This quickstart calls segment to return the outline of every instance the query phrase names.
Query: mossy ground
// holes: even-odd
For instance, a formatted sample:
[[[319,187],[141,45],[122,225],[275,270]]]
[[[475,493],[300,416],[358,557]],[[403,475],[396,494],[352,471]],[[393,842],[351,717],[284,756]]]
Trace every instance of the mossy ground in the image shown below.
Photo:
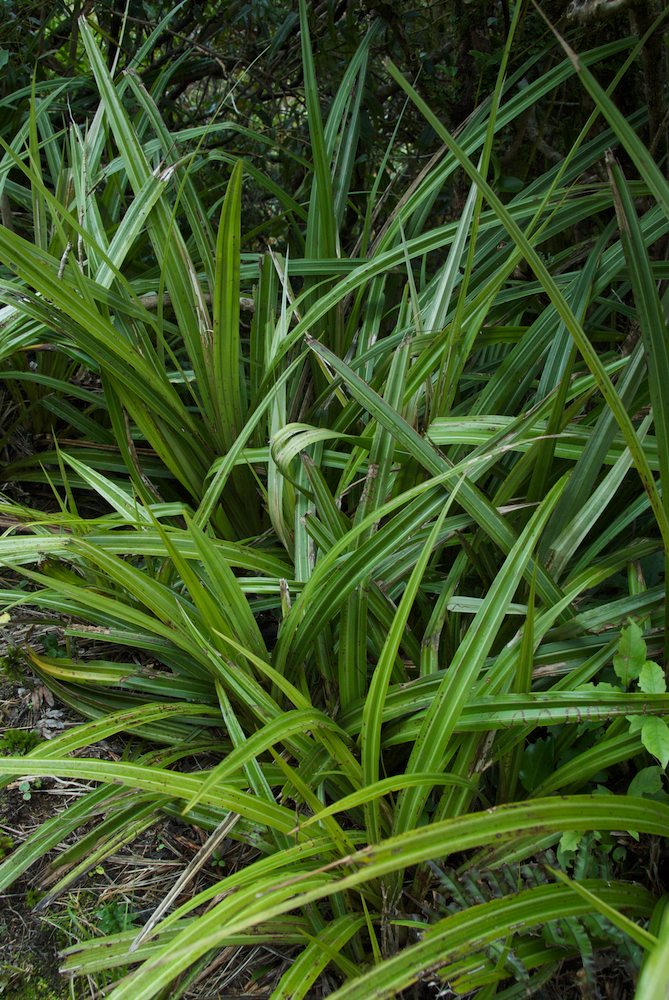
[[[67,983],[58,975],[58,936],[55,930],[32,913],[19,892],[0,899],[0,999],[10,1000],[71,1000],[72,994]]]
[[[65,943],[58,929],[31,911],[38,897],[28,878],[17,881],[7,892],[0,894],[0,1000],[59,1000],[74,997],[67,982],[58,974],[58,949]],[[41,741],[32,726],[45,707],[41,702],[38,688],[17,659],[13,671],[3,671],[0,686],[0,753],[21,754]],[[54,797],[23,793],[17,786],[0,791],[0,860],[9,854],[27,833],[51,814],[54,806]]]

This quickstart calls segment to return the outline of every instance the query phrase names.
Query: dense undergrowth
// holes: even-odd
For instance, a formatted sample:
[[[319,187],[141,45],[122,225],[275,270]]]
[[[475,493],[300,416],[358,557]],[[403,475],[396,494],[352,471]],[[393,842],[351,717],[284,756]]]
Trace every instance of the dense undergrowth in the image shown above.
[[[4,410],[3,605],[11,627],[34,616],[63,626],[58,656],[28,648],[32,666],[60,700],[89,720],[24,754],[0,757],[2,779],[54,776],[98,783],[38,830],[0,864],[2,890],[51,850],[59,877],[40,904],[43,909],[85,873],[168,813],[210,834],[205,854],[225,837],[252,848],[254,860],[177,906],[189,880],[165,887],[165,902],[144,927],[93,938],[67,950],[63,969],[77,975],[124,971],[109,993],[115,1000],[181,996],[224,947],[269,943],[280,956],[273,999],[312,996],[325,970],[338,998],[392,997],[411,986],[509,999],[541,988],[569,958],[594,979],[593,953],[616,949],[639,980],[638,996],[650,1000],[667,988],[669,936],[660,893],[648,884],[638,847],[668,832],[665,573],[669,528],[669,349],[667,340],[669,183],[639,136],[647,112],[623,117],[614,101],[642,46],[634,37],[561,58],[547,72],[506,68],[522,6],[515,6],[496,87],[454,138],[392,62],[386,70],[437,136],[436,155],[397,198],[388,203],[382,179],[392,176],[392,146],[363,202],[352,187],[373,22],[323,120],[303,2],[300,33],[310,142],[298,191],[283,190],[260,168],[224,155],[226,122],[175,133],[132,71],[113,78],[89,24],[78,27],[101,102],[87,121],[56,114],[63,83],[33,92],[30,113],[2,154],[0,180],[11,211],[0,231],[0,359]],[[555,165],[514,192],[497,182],[495,148],[508,127],[569,80],[580,79],[594,107],[576,142]],[[242,187],[263,186],[284,226],[260,254],[243,230]],[[458,219],[434,219],[442,190],[464,179],[468,192]],[[201,178],[213,169],[229,172],[223,202],[211,204]],[[124,758],[105,759],[87,749],[116,734],[128,734]],[[598,66],[614,59],[619,72],[605,90],[598,82]]]

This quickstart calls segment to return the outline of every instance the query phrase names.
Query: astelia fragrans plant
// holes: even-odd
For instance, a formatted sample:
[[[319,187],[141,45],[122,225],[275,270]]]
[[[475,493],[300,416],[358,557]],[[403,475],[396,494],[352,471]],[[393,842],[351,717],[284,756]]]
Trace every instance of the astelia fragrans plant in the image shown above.
[[[547,943],[536,931],[548,922],[597,912],[596,900],[642,923],[656,908],[655,893],[618,870],[588,871],[586,896],[555,882],[512,887],[454,913],[431,910],[432,861],[468,865],[477,851],[488,870],[522,863],[561,841],[628,830],[660,837],[669,829],[669,805],[651,796],[651,774],[626,795],[591,795],[600,775],[637,760],[645,746],[660,760],[669,699],[640,635],[620,623],[636,618],[655,640],[665,629],[665,588],[653,575],[667,535],[663,493],[666,379],[648,379],[658,304],[649,300],[644,334],[624,346],[631,313],[667,273],[655,252],[636,259],[645,273],[630,274],[630,251],[669,235],[666,188],[638,154],[640,177],[625,181],[643,213],[632,223],[621,178],[592,184],[608,147],[639,142],[610,112],[605,92],[572,149],[516,192],[497,190],[490,168],[495,147],[587,65],[619,59],[612,92],[634,61],[635,45],[624,39],[542,69],[509,67],[523,8],[516,4],[495,90],[454,137],[394,65],[388,71],[444,145],[404,189],[401,149],[389,148],[377,182],[359,192],[358,150],[375,25],[365,34],[325,113],[309,36],[309,4],[299,3],[306,128],[294,188],[282,192],[270,177],[278,237],[268,246],[246,228],[244,206],[264,172],[220,148],[230,121],[174,135],[133,73],[115,77],[86,23],[80,33],[101,100],[93,121],[55,129],[48,106],[33,104],[30,136],[4,151],[9,195],[20,205],[39,204],[39,241],[0,229],[0,379],[17,403],[28,400],[58,441],[12,459],[5,476],[36,494],[30,506],[12,494],[1,501],[0,561],[10,569],[1,597],[15,620],[45,617],[72,643],[65,657],[43,647],[28,650],[32,668],[85,722],[23,756],[0,758],[2,781],[85,781],[97,783],[22,843],[0,866],[3,889],[56,848],[44,910],[69,891],[85,870],[168,816],[199,829],[205,855],[223,834],[245,859],[237,868],[216,864],[204,889],[184,891],[178,876],[146,925],[76,944],[65,955],[65,970],[81,976],[112,969],[115,1000],[179,995],[228,948],[270,947],[276,960],[272,1000],[313,995],[322,974],[339,998],[394,997],[435,969],[463,989],[504,997],[531,986],[589,952],[582,942]],[[465,205],[456,218],[441,218],[442,194],[462,191]],[[91,748],[129,736],[127,753],[111,761]],[[529,764],[546,746],[552,758],[528,780]],[[599,920],[590,951],[608,946]],[[87,255],[64,253],[72,233]],[[614,652],[620,685],[608,684]]]

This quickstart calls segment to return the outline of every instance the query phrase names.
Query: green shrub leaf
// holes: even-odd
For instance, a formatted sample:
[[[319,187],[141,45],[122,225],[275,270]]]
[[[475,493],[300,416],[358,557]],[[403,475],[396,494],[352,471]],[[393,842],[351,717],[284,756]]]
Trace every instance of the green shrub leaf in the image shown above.
[[[650,717],[645,719],[641,728],[641,737],[644,747],[661,762],[662,765],[665,769],[669,761],[669,728],[664,720],[656,717]]]
[[[641,770],[637,773],[631,782],[628,789],[628,794],[634,796],[653,796],[662,790],[662,779],[663,769],[656,765],[652,765]]]
[[[613,659],[613,663],[616,674],[626,686],[633,680],[638,678],[642,667],[646,659],[646,646],[640,626],[634,622],[630,622],[627,626],[622,629],[618,647],[618,652]]]
[[[650,661],[646,661],[641,668],[639,675],[639,686],[644,693],[651,694],[665,693],[667,689],[666,684],[666,680],[663,669],[657,663]]]

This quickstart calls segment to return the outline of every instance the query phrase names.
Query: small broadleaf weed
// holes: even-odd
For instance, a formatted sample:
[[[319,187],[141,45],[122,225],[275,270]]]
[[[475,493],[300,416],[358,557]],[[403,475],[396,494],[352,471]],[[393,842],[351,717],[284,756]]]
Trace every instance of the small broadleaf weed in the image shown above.
[[[614,670],[626,687],[633,680],[637,681],[640,691],[646,694],[661,694],[667,691],[665,674],[660,665],[647,659],[647,649],[641,628],[637,623],[631,621],[622,629],[617,652],[613,659]],[[656,716],[633,716],[629,717],[631,733],[640,731],[642,744],[647,751],[661,763],[663,769],[669,764],[669,727],[664,719]]]

